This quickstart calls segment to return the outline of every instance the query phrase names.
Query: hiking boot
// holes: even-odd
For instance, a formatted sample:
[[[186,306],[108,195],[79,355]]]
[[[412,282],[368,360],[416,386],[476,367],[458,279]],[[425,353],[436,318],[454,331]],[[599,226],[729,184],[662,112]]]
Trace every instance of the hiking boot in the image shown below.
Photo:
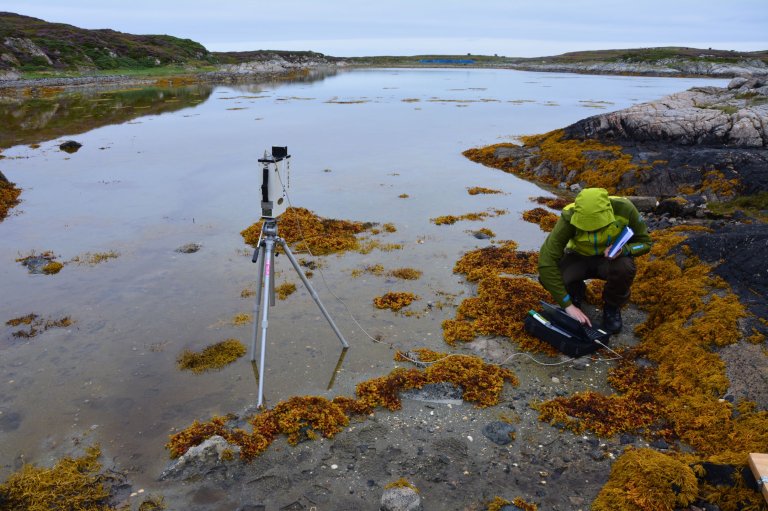
[[[602,329],[611,334],[618,334],[622,329],[623,324],[622,321],[620,307],[615,307],[604,303],[603,312],[603,316]]]
[[[582,305],[585,301],[586,289],[586,285],[582,280],[570,286],[568,286],[567,291],[568,291],[572,302],[577,308],[581,309]]]

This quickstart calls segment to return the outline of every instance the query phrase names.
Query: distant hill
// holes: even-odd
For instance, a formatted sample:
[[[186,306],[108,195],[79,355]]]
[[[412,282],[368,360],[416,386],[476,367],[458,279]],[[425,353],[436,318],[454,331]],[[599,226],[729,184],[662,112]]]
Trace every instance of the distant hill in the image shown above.
[[[607,62],[612,63],[616,62],[635,63],[655,63],[665,60],[688,60],[719,63],[734,63],[752,60],[760,60],[768,65],[768,50],[752,52],[741,52],[729,50],[719,50],[710,48],[704,49],[684,47],[653,47],[649,48],[617,49],[570,52],[554,56],[541,57],[522,59],[513,59],[519,62],[532,61],[543,61],[553,63],[590,63]]]
[[[33,71],[56,70],[72,70],[79,71],[136,68],[147,68],[175,64],[198,63],[216,63],[216,58],[200,43],[167,35],[133,35],[107,29],[95,30],[82,29],[71,25],[47,22],[39,19],[7,12],[0,12],[0,70]]]
[[[71,73],[88,73],[101,70],[137,70],[141,73],[156,68],[179,65],[196,69],[219,64],[223,69],[236,68],[236,72],[261,69],[247,64],[278,61],[283,68],[309,67],[319,64],[333,64],[341,61],[358,66],[425,66],[492,67],[547,71],[588,73],[717,76],[723,77],[754,73],[768,75],[768,51],[742,52],[723,50],[673,47],[605,50],[573,52],[554,56],[527,58],[492,55],[431,55],[336,58],[310,51],[304,52],[267,50],[211,53],[200,43],[167,35],[132,35],[108,29],[90,30],[7,12],[0,12],[0,79],[38,72]],[[174,68],[155,71],[173,74]]]

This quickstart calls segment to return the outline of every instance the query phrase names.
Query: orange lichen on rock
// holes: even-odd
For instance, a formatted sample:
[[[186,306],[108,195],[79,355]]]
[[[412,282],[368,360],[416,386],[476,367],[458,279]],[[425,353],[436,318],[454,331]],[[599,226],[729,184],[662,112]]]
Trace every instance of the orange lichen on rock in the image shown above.
[[[389,292],[382,296],[374,298],[373,302],[376,307],[380,309],[390,309],[396,312],[409,305],[414,301],[418,300],[420,298],[413,293],[407,292]]]
[[[538,224],[543,231],[548,232],[552,231],[559,218],[556,214],[550,212],[543,208],[535,208],[533,209],[524,211],[522,214],[522,219],[529,222]]]
[[[278,223],[279,235],[298,252],[304,252],[309,251],[316,255],[322,255],[359,249],[359,240],[355,236],[371,228],[373,224],[332,219],[321,218],[308,209],[289,207],[280,218]],[[261,219],[240,233],[246,243],[255,247],[261,233],[263,222]]]

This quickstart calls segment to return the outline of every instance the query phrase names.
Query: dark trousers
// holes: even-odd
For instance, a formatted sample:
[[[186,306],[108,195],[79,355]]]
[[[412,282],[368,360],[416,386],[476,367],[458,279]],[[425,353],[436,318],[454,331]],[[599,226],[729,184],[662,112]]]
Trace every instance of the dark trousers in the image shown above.
[[[629,301],[630,295],[630,289],[636,273],[636,267],[632,256],[621,256],[612,260],[602,256],[585,256],[574,253],[566,253],[559,263],[560,270],[566,289],[571,296],[584,296],[585,287],[584,280],[591,279],[600,279],[606,281],[603,293],[603,302],[607,305],[615,307],[621,307]]]

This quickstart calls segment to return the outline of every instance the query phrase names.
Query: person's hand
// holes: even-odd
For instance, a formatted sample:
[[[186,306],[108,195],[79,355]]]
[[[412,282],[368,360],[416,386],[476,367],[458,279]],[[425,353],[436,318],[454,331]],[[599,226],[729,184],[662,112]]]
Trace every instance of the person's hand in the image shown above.
[[[590,320],[583,311],[579,308],[572,304],[565,308],[565,311],[568,315],[577,320],[582,324],[586,324],[592,326]]]
[[[610,250],[612,246],[610,246],[606,248],[604,252],[604,257],[605,257],[611,260],[615,259],[621,255],[622,253],[622,251],[616,252],[618,253],[611,257],[608,255]]]

